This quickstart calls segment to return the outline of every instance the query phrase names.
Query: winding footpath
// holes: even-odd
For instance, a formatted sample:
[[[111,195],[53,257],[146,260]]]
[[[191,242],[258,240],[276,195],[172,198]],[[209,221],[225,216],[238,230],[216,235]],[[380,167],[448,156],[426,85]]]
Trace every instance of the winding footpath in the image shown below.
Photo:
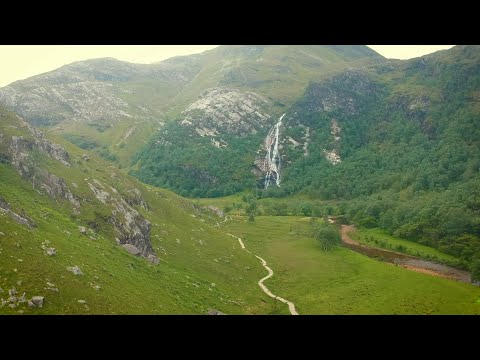
[[[227,234],[229,235],[237,239],[238,239],[240,245],[242,249],[253,255],[259,259],[264,267],[266,268],[269,274],[265,277],[258,281],[258,284],[263,291],[270,297],[274,299],[278,300],[285,304],[287,304],[291,315],[299,315],[297,312],[293,303],[281,297],[275,295],[262,283],[266,280],[273,276],[274,272],[271,268],[267,266],[267,262],[262,258],[256,255],[251,253],[245,246],[241,238],[238,237],[231,234]]]

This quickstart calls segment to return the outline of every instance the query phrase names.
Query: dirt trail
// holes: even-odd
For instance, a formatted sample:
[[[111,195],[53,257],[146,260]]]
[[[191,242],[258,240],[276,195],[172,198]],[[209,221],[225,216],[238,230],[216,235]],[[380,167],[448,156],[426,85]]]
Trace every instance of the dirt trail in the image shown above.
[[[285,299],[275,295],[263,284],[263,282],[273,276],[274,272],[271,268],[267,266],[267,262],[262,258],[258,256],[253,254],[256,257],[261,261],[263,266],[267,269],[268,275],[260,280],[259,279],[258,284],[263,291],[269,296],[274,299],[278,300],[288,305],[289,310],[292,315],[299,315],[296,310],[294,303],[291,302]],[[250,253],[251,253],[245,246],[241,238],[238,237],[231,234],[227,234],[235,238],[239,241],[241,248]]]
[[[460,270],[449,266],[418,258],[408,255],[384,249],[370,247],[359,243],[351,238],[348,234],[356,228],[351,225],[342,225],[341,230],[341,235],[342,243],[347,247],[362,254],[414,271],[438,277],[469,283],[471,282],[471,275],[466,271]]]

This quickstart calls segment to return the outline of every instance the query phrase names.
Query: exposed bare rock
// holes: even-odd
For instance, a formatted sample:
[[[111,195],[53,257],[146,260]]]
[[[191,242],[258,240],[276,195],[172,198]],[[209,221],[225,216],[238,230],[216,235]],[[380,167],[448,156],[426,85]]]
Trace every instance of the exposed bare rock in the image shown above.
[[[80,233],[85,235],[86,233],[87,235],[87,231],[86,227],[82,226],[78,226],[78,229]]]
[[[51,256],[55,256],[56,254],[56,249],[51,247],[49,249],[48,247],[45,251],[46,255]]]
[[[90,183],[87,183],[94,194],[96,198],[104,204],[106,204],[108,199],[110,199],[110,195],[108,192],[101,189]]]
[[[43,307],[44,299],[46,299],[42,296],[35,296],[30,300],[34,305],[36,307]]]
[[[5,200],[0,197],[0,213],[4,213],[9,215],[12,219],[18,223],[26,226],[30,228],[36,227],[36,225],[34,221],[27,215],[23,209],[22,208],[21,215],[20,215],[16,213],[11,210],[9,205]]]
[[[128,191],[128,195],[125,200],[126,200],[129,205],[134,206],[139,206],[145,209],[146,210],[148,210],[148,206],[144,199],[143,198],[141,192],[137,189],[135,188]]]
[[[78,266],[75,266],[71,267],[67,267],[66,269],[71,272],[75,275],[84,275],[84,274]]]
[[[43,133],[24,122],[22,126],[28,128],[34,139],[27,139],[21,136],[13,136],[11,140],[11,144],[9,148],[9,154],[11,158],[11,163],[17,170],[21,176],[32,183],[33,188],[46,194],[53,199],[67,199],[73,206],[75,211],[79,213],[80,201],[68,188],[63,178],[57,176],[45,170],[38,167],[34,159],[31,155],[32,152],[39,152],[56,160],[69,168],[69,154],[61,146],[52,143],[44,137]]]
[[[336,152],[336,150],[326,151],[328,150],[324,149],[322,151],[325,155],[326,159],[333,165],[335,165],[341,162],[341,158],[340,157]]]
[[[143,256],[147,256],[153,252],[153,251],[150,241],[150,234],[151,226],[150,222],[141,216],[136,210],[131,207],[123,200],[113,202],[112,217],[112,221],[121,243],[124,244],[131,244],[138,248]]]
[[[8,290],[8,292],[9,296],[13,296],[17,294],[18,293],[15,287],[12,287],[12,288]]]
[[[213,138],[222,133],[234,134],[242,136],[249,134],[255,133],[260,129],[269,126],[270,116],[268,112],[270,107],[269,101],[259,95],[252,92],[243,92],[237,89],[222,87],[216,87],[204,91],[200,96],[198,100],[188,106],[182,114],[184,117],[181,123],[182,125],[191,127],[201,136],[205,136]],[[227,145],[222,139],[215,139],[218,143],[218,147]]]
[[[226,217],[225,216],[224,212],[220,209],[218,207],[212,206],[211,206],[204,207],[204,208],[214,213],[218,216],[222,218]]]
[[[150,254],[147,256],[147,260],[151,262],[152,264],[157,265],[160,263],[160,259],[156,256],[154,254]]]
[[[333,138],[330,143],[330,146],[331,150],[328,150],[324,149],[321,151],[325,154],[325,158],[333,165],[336,165],[341,162],[341,158],[339,154],[339,144],[341,129],[337,121],[338,120],[332,119],[331,122],[331,134]]]
[[[33,180],[36,187],[40,189],[50,197],[54,199],[62,198],[68,200],[76,209],[80,208],[80,204],[79,200],[68,188],[63,178],[61,178],[42,169],[36,169],[35,179]]]
[[[17,137],[13,135],[12,140],[12,144],[13,152],[18,153],[27,151],[36,150],[58,161],[67,167],[70,167],[69,159],[70,161],[69,155],[62,146],[53,143],[45,137],[43,132],[31,126],[22,120],[21,120],[21,126],[27,129],[33,138],[34,139],[26,139],[21,136]]]
[[[141,251],[133,245],[129,244],[123,244],[122,247],[124,248],[130,253],[136,256],[137,256],[141,255]]]
[[[122,245],[129,244],[138,249],[143,257],[148,257],[148,255],[154,253],[150,241],[150,234],[151,226],[150,222],[143,217],[140,213],[127,203],[127,201],[116,191],[111,195],[100,182],[96,180],[92,180],[88,185],[98,200],[112,209],[112,215],[110,219],[117,234],[117,238]],[[134,193],[135,197],[133,201],[138,201],[143,202],[142,196]]]
[[[209,309],[207,313],[207,315],[226,315],[226,314],[215,309]]]

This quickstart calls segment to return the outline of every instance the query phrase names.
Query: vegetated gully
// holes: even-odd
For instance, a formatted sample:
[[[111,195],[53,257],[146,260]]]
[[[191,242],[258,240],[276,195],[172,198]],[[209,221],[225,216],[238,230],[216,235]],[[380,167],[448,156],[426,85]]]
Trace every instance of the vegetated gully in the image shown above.
[[[299,315],[295,308],[295,305],[291,302],[281,297],[275,295],[262,283],[266,280],[273,276],[273,270],[269,267],[267,265],[266,261],[262,258],[256,255],[252,254],[260,260],[262,264],[267,270],[269,274],[260,280],[259,279],[258,284],[263,291],[270,297],[277,300],[281,301],[283,303],[287,304],[291,315]],[[229,235],[237,239],[238,239],[241,248],[251,254],[251,253],[245,246],[241,238],[238,237],[231,234],[227,234]]]
[[[349,233],[355,229],[355,227],[351,225],[341,225],[341,238],[344,245],[349,248],[364,255],[411,270],[422,273],[434,276],[458,281],[467,283],[471,283],[471,275],[466,271],[460,270],[449,266],[418,258],[408,255],[384,249],[371,247],[361,244],[350,238]]]

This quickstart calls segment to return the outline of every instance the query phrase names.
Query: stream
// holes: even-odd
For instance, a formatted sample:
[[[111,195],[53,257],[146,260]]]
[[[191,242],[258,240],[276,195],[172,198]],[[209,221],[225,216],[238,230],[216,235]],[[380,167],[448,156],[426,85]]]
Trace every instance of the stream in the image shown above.
[[[341,230],[341,235],[342,243],[347,247],[357,252],[367,256],[384,262],[393,264],[414,271],[434,276],[458,281],[467,283],[471,283],[471,276],[469,272],[457,269],[453,267],[408,255],[384,249],[371,247],[361,244],[350,238],[349,233],[355,229],[355,227],[350,225],[342,225]]]

